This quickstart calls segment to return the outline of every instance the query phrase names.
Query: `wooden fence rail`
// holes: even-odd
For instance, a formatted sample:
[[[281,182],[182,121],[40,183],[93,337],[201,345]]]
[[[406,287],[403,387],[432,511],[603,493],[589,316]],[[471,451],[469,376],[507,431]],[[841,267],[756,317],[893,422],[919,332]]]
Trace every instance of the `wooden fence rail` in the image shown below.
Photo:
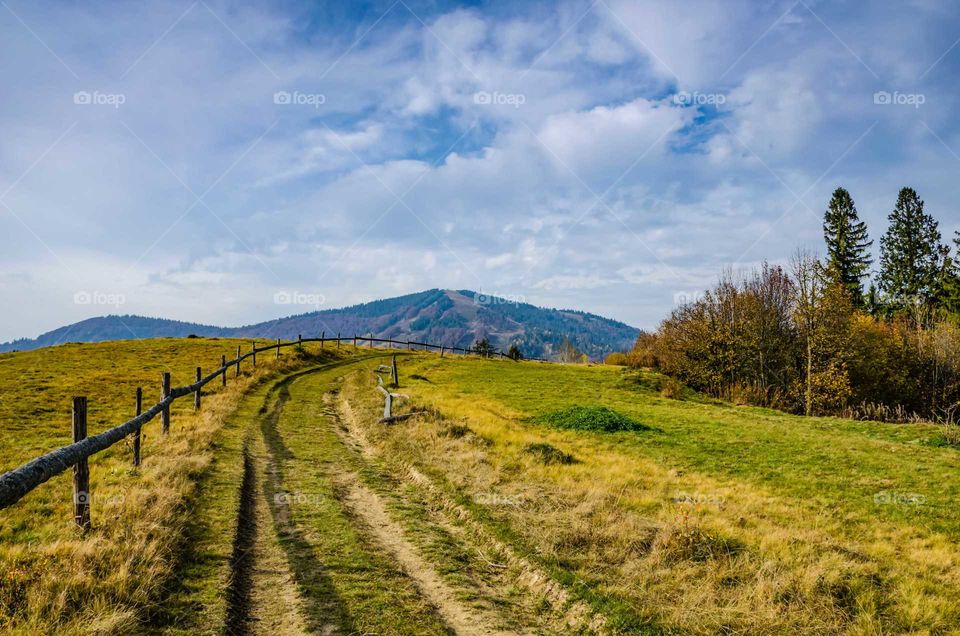
[[[304,343],[319,342],[322,348],[326,342],[336,342],[339,349],[342,341],[353,341],[355,347],[364,342],[372,346],[376,343],[408,348],[412,346],[430,350],[438,350],[443,357],[444,352],[479,353],[475,350],[426,343],[360,336],[341,338],[339,333],[337,337],[303,338],[299,336],[296,340],[257,347],[255,341],[250,352],[242,355],[238,345],[236,358],[227,362],[225,356],[221,356],[221,367],[203,377],[200,366],[196,368],[196,381],[188,386],[170,387],[170,373],[162,373],[161,400],[142,412],[142,390],[137,388],[136,417],[94,436],[86,435],[86,397],[74,398],[74,442],[36,458],[0,476],[0,511],[14,504],[35,488],[57,475],[75,467],[75,510],[78,526],[89,528],[89,503],[87,459],[133,434],[134,465],[140,465],[140,429],[158,415],[162,416],[162,432],[168,435],[170,423],[170,406],[175,400],[193,394],[195,410],[201,406],[200,396],[202,387],[219,378],[225,387],[229,368],[235,366],[235,377],[239,377],[241,363],[249,357],[254,367],[257,353],[276,349],[277,357],[281,348],[294,346],[301,347]],[[495,350],[485,355],[493,357],[508,358],[503,352]],[[534,361],[546,362],[534,357]]]

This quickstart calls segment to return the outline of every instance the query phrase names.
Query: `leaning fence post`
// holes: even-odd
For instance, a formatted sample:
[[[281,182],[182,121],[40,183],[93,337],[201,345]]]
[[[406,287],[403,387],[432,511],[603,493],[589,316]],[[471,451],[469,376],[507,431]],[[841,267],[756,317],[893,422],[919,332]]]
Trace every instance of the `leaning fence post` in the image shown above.
[[[169,433],[170,421],[170,406],[168,403],[164,408],[161,414],[162,429],[162,433],[165,434]],[[164,372],[162,376],[162,394],[161,399],[164,400],[170,395],[170,372]]]
[[[74,518],[76,525],[85,531],[89,530],[91,524],[90,515],[89,468],[86,456],[74,465],[74,481],[73,485],[74,505]],[[72,430],[74,443],[81,441],[87,437],[87,397],[73,397]]]
[[[140,465],[141,457],[141,427],[138,427],[134,433],[133,438],[133,465],[136,467]],[[142,388],[138,387],[136,390],[136,416],[140,416],[142,412]]]
[[[239,377],[240,373],[241,351],[241,347],[239,344],[237,347],[236,364],[235,377]]]
[[[257,351],[256,344],[254,341],[252,344],[252,366],[255,367],[256,365],[256,355]]]
[[[444,354],[444,347],[445,346],[441,345],[440,352],[440,357],[443,358]]]
[[[194,399],[194,406],[195,410],[199,411],[201,407],[201,388],[202,387],[198,386],[195,392]],[[202,378],[202,374],[201,367],[197,366],[196,369],[196,382],[199,383]]]
[[[222,381],[222,386],[226,388],[227,382],[227,375],[226,358],[224,354],[221,357]]]
[[[278,360],[280,356],[280,349],[281,339],[277,338],[276,350],[276,354],[275,358]]]

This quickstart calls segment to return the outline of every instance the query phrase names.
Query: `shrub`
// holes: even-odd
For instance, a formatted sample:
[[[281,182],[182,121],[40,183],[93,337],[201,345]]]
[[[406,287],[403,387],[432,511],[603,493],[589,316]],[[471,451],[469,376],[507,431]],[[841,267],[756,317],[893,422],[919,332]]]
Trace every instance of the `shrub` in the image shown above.
[[[566,465],[574,463],[576,460],[572,455],[568,454],[547,443],[532,443],[525,446],[523,450],[526,453],[534,457],[544,464],[548,465],[555,464],[562,464]]]
[[[599,406],[577,406],[562,410],[547,413],[537,417],[535,421],[547,424],[556,428],[605,432],[632,431],[649,430],[650,427],[635,421],[607,407]]]
[[[667,377],[662,383],[660,391],[661,396],[670,399],[680,400],[683,399],[683,395],[686,387],[678,379]]]
[[[620,352],[614,352],[609,354],[608,354],[604,360],[604,364],[608,365],[623,366],[627,365],[627,354]]]

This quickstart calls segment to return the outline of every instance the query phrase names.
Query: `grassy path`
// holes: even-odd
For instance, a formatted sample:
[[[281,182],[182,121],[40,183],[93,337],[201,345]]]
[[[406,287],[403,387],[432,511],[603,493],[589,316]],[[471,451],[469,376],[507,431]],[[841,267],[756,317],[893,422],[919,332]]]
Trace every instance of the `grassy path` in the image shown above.
[[[359,361],[337,362],[293,373],[251,394],[223,430],[214,467],[206,479],[191,532],[194,547],[172,615],[177,617],[163,633],[296,634],[454,634],[474,635],[560,633],[564,629],[550,629],[550,616],[538,616],[537,599],[498,584],[502,565],[494,563],[443,516],[429,510],[410,484],[399,484],[350,436],[337,394],[344,375],[369,374],[379,361],[375,354]],[[478,569],[481,554],[488,564]]]

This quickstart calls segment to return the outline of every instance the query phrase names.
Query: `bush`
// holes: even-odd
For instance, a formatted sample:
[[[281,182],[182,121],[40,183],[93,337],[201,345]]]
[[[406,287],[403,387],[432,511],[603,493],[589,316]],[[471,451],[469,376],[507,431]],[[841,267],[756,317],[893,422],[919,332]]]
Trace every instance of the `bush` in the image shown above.
[[[626,366],[628,362],[627,354],[620,352],[614,352],[607,355],[604,361],[604,364],[609,365],[622,366]]]
[[[556,428],[604,432],[634,431],[649,430],[650,427],[635,421],[609,408],[600,406],[577,406],[562,410],[544,414],[534,419],[538,422],[547,424]]]
[[[532,443],[525,446],[523,450],[526,453],[533,456],[545,465],[558,464],[568,465],[575,462],[575,458],[571,455],[562,451],[547,443]]]
[[[683,395],[686,387],[678,379],[667,377],[662,383],[660,391],[661,396],[670,399],[680,400],[683,399]]]

